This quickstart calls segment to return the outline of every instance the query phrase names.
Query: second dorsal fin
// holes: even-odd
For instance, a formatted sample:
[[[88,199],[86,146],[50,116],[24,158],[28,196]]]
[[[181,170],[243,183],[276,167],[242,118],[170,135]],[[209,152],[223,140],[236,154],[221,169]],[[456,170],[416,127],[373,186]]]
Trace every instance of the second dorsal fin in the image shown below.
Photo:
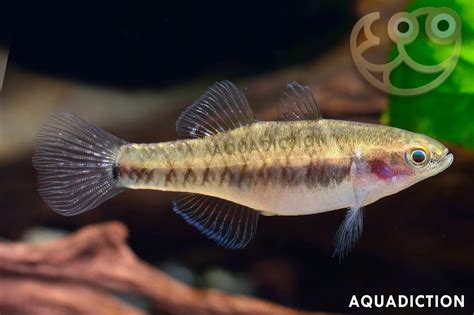
[[[181,114],[177,121],[176,126],[179,138],[196,138],[208,136],[221,132],[237,128],[254,123],[255,119],[251,110],[245,97],[231,81],[220,81],[211,86],[206,92],[187,109]]]
[[[281,120],[286,120],[290,121],[299,120],[316,120],[321,119],[321,115],[310,88],[308,86],[300,84],[296,82],[287,83],[287,86],[281,99],[281,104],[279,114]]]

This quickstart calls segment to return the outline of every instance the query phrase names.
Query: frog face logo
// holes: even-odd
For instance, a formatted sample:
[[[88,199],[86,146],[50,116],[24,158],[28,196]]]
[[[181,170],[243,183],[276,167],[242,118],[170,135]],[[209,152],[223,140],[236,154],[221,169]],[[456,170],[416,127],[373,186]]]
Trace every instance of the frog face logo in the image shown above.
[[[375,64],[366,60],[362,55],[369,48],[380,45],[380,39],[371,33],[370,27],[376,20],[380,19],[380,12],[371,13],[361,18],[353,28],[350,39],[351,53],[356,66],[364,78],[377,88],[388,93],[405,96],[416,95],[430,91],[440,85],[453,71],[458,61],[461,49],[461,20],[457,13],[451,9],[445,8],[424,7],[410,12],[400,12],[393,15],[388,22],[388,34],[391,40],[395,43],[399,54],[391,61],[385,64]],[[418,17],[426,14],[425,27],[426,35],[434,44],[445,45],[454,43],[454,47],[450,56],[438,65],[423,65],[412,59],[407,53],[405,46],[417,38],[419,31]],[[394,86],[390,80],[390,73],[403,62],[412,69],[418,72],[437,76],[432,81],[416,88],[402,88]],[[363,28],[365,40],[358,45],[356,40]],[[379,74],[380,79],[374,74]]]

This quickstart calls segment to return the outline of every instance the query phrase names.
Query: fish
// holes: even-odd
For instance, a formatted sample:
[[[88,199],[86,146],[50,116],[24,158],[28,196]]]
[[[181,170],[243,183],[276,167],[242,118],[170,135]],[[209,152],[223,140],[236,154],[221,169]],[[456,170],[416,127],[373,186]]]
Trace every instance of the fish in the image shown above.
[[[257,121],[244,95],[231,81],[220,81],[211,86],[207,91],[179,116],[176,125],[178,140],[158,143],[129,143],[71,113],[54,113],[37,133],[33,162],[38,174],[39,194],[49,206],[58,213],[67,216],[76,215],[95,208],[126,189],[147,189],[178,192],[173,204],[173,210],[206,236],[224,247],[235,249],[245,248],[255,236],[260,215],[296,216],[314,214],[346,208],[346,215],[336,234],[334,256],[341,258],[347,255],[361,236],[363,228],[364,207],[382,198],[396,193],[422,180],[442,172],[452,164],[454,157],[442,143],[427,136],[388,126],[323,118],[309,86],[294,82],[289,83],[282,93],[278,121]]]

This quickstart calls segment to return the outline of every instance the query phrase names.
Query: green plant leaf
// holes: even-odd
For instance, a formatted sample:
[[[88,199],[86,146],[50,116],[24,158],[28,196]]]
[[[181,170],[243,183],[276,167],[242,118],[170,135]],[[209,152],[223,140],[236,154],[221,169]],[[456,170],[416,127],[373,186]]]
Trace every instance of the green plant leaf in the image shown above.
[[[460,57],[454,70],[444,83],[433,90],[426,93],[414,96],[404,96],[390,95],[389,105],[384,116],[384,121],[394,126],[428,135],[438,139],[474,149],[474,6],[471,0],[443,0],[439,1],[419,0],[411,3],[405,11],[409,12],[422,7],[447,7],[457,12],[461,18],[462,28],[462,45]],[[434,43],[425,35],[424,20],[419,18],[420,32],[416,40],[406,46],[407,54],[416,61],[425,65],[433,65],[441,63],[449,56],[453,46],[448,44],[444,45]],[[431,79],[426,74],[418,73],[404,64],[392,72],[391,80],[396,87],[415,87],[423,85]],[[399,52],[394,48],[391,53],[391,59]]]

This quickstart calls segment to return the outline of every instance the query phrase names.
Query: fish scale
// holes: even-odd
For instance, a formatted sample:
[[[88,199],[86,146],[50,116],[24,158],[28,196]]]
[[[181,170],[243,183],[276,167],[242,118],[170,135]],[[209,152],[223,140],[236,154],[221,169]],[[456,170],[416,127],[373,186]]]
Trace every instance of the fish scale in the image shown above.
[[[271,182],[276,187],[283,187],[304,185],[310,188],[323,187],[339,183],[349,176],[350,160],[347,153],[339,146],[335,149],[327,146],[327,140],[317,142],[312,139],[321,139],[319,130],[332,128],[330,123],[319,124],[312,122],[288,122],[282,129],[281,122],[262,122],[240,129],[229,131],[229,135],[218,134],[213,137],[156,144],[124,145],[118,158],[125,186],[165,190],[183,191],[184,188],[189,188],[189,177],[193,177],[193,190],[198,190],[202,185],[206,189],[211,188],[220,189],[224,183],[237,189],[242,187],[244,182],[252,188],[259,188]],[[172,172],[176,172],[176,180],[171,183],[165,179]],[[302,135],[301,140],[295,137],[295,134]],[[276,134],[269,138],[266,134]],[[348,143],[348,151],[352,145]],[[252,177],[253,180],[244,180]],[[274,131],[280,129],[279,133]]]

